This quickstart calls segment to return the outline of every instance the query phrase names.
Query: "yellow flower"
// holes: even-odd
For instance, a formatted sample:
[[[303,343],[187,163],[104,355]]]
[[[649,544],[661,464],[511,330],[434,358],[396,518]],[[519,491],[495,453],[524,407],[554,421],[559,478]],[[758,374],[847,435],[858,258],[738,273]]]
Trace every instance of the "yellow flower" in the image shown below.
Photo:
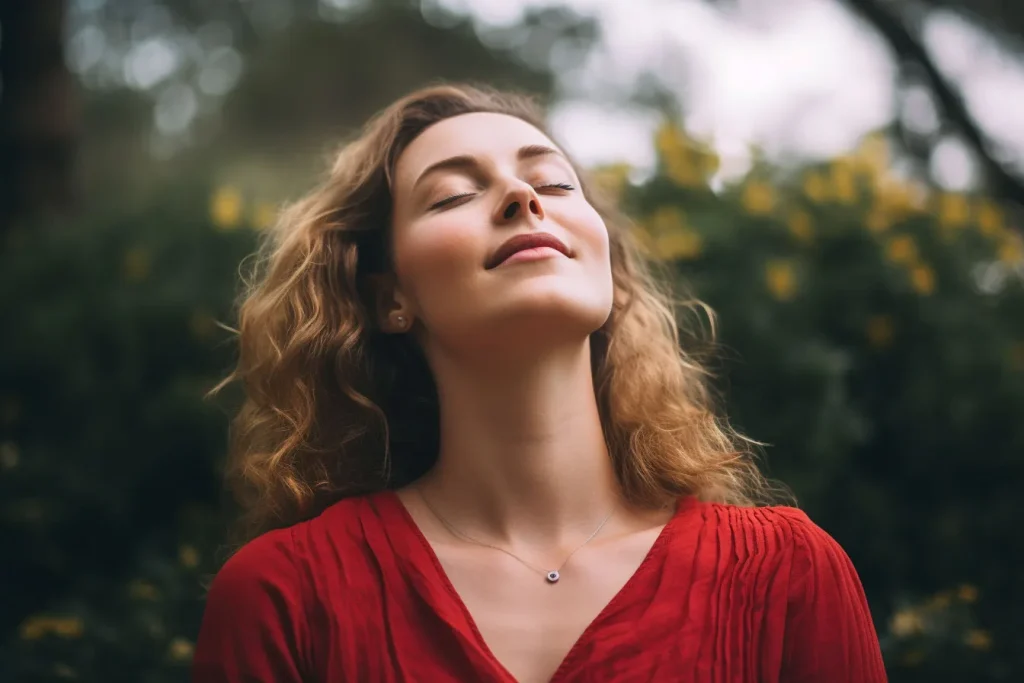
[[[998,257],[1000,261],[1007,265],[1013,266],[1024,260],[1024,241],[1018,236],[1009,236],[1003,240],[998,249]]]
[[[971,629],[965,636],[964,641],[970,648],[981,651],[986,651],[992,648],[992,639],[989,632],[981,629]]]
[[[668,260],[691,260],[700,255],[703,246],[701,236],[689,229],[684,229],[670,233],[661,235],[657,238],[656,251],[659,257]]]
[[[176,637],[170,643],[168,649],[168,656],[173,660],[179,662],[186,662],[192,659],[194,651],[194,646],[192,642],[182,637]]]
[[[874,206],[868,213],[865,219],[865,224],[869,231],[876,234],[886,231],[891,225],[891,219],[880,206]]]
[[[918,634],[924,629],[923,621],[918,613],[912,609],[906,608],[898,611],[894,614],[890,622],[890,628],[893,634],[900,638]]]
[[[923,214],[927,213],[932,200],[933,191],[929,186],[917,181],[911,181],[908,186],[910,194],[911,208],[916,213]]]
[[[910,264],[916,261],[917,257],[917,248],[915,243],[911,237],[906,235],[902,235],[893,238],[888,241],[886,249],[886,255],[889,260],[895,263],[902,264]]]
[[[766,183],[758,181],[750,181],[745,186],[743,191],[741,200],[744,208],[747,212],[753,215],[766,215],[772,212],[775,205],[775,194],[773,188]]]
[[[969,204],[967,198],[963,194],[955,193],[944,193],[938,197],[938,217],[940,225],[947,228],[960,227],[967,223],[969,216]]]
[[[852,162],[848,159],[842,157],[833,161],[831,168],[831,180],[835,198],[842,203],[847,204],[851,204],[855,202],[857,198],[856,180],[852,168]]]
[[[37,640],[43,637],[49,630],[47,617],[33,616],[26,619],[20,626],[20,637],[25,640]]]
[[[951,603],[950,591],[940,591],[931,598],[928,603],[928,607],[934,610],[943,610],[949,607]]]
[[[720,158],[716,151],[708,147],[697,152],[698,159],[697,164],[703,174],[704,178],[708,178],[717,173],[720,167]]]
[[[21,638],[27,640],[37,640],[50,634],[69,639],[79,638],[83,634],[84,628],[82,620],[77,616],[62,617],[37,615],[28,618],[21,624],[20,631]]]
[[[813,241],[814,234],[813,227],[810,215],[804,211],[797,209],[790,213],[788,220],[788,228],[790,233],[799,241],[806,244]]]
[[[656,210],[648,223],[648,231],[650,235],[646,241],[650,250],[656,257],[666,259],[692,259],[700,254],[702,247],[702,240],[700,236],[687,226],[684,214],[677,206],[663,206]]]
[[[672,122],[665,120],[656,132],[655,141],[656,148],[662,157],[668,157],[675,153],[684,152],[688,147],[686,133]]]
[[[873,178],[883,175],[890,167],[890,150],[888,141],[884,134],[876,132],[864,137],[855,152],[854,159],[858,170]]]
[[[979,231],[984,235],[994,237],[1002,233],[1005,229],[1005,219],[1001,208],[996,204],[990,200],[982,198],[978,200],[976,208],[976,219]]]
[[[228,230],[237,227],[241,218],[242,210],[242,196],[236,189],[229,187],[222,187],[215,192],[211,200],[210,210],[213,223],[217,228]]]
[[[921,209],[923,200],[919,188],[895,179],[888,179],[875,185],[875,193],[876,206],[880,207],[885,213],[897,219],[902,218]]]
[[[791,299],[796,291],[796,275],[792,263],[786,260],[772,260],[767,263],[765,271],[766,282],[769,290],[776,299],[783,301]]]
[[[888,347],[891,343],[894,331],[893,319],[887,315],[877,315],[869,318],[866,329],[866,335],[871,346],[878,349]]]
[[[645,257],[650,258],[656,257],[656,246],[655,241],[651,233],[652,228],[639,224],[634,226],[632,233],[638,247],[641,252]]]
[[[264,230],[272,226],[276,218],[277,212],[275,205],[269,202],[258,202],[253,210],[252,223],[254,227],[260,230]]]
[[[933,293],[935,286],[935,273],[929,266],[920,264],[914,266],[911,270],[911,282],[913,287],[919,294],[926,295]]]
[[[197,550],[191,545],[183,545],[179,550],[179,560],[182,566],[191,569],[199,565],[199,555]]]
[[[80,637],[83,633],[84,629],[83,623],[81,619],[77,617],[62,617],[55,618],[52,625],[52,629],[55,634],[61,637],[71,639]]]
[[[53,671],[54,675],[59,678],[70,679],[77,679],[79,674],[71,667],[63,663],[59,663],[53,666]]]
[[[139,246],[128,250],[124,255],[123,268],[124,277],[131,282],[140,282],[146,278],[150,271],[150,258],[148,252]]]
[[[965,584],[960,586],[957,592],[957,598],[963,602],[972,603],[978,599],[978,589],[974,586],[969,584]]]
[[[593,171],[592,176],[596,188],[613,202],[618,203],[628,182],[628,178],[631,171],[631,165],[624,163],[603,165]]]
[[[678,207],[672,206],[662,206],[655,210],[649,222],[651,232],[657,235],[666,234],[686,229],[685,217],[682,211]]]
[[[678,187],[695,187],[703,185],[703,177],[688,154],[682,151],[677,151],[665,155],[664,159],[666,168],[666,174]]]
[[[160,592],[152,583],[142,580],[133,580],[129,586],[129,593],[132,598],[138,600],[158,600],[160,597]]]
[[[826,200],[828,196],[828,185],[822,175],[816,172],[810,172],[805,175],[803,183],[803,190],[806,196],[814,202],[820,203]]]
[[[671,126],[662,128],[658,134],[657,146],[668,178],[679,187],[689,188],[706,186],[708,178],[718,171],[720,160],[716,152],[707,145],[689,138],[684,131]]]
[[[1018,369],[1024,369],[1024,341],[1011,345],[1010,354],[1010,360],[1014,367]]]
[[[5,469],[13,469],[18,466],[20,459],[20,453],[16,444],[11,441],[0,443],[0,468]]]

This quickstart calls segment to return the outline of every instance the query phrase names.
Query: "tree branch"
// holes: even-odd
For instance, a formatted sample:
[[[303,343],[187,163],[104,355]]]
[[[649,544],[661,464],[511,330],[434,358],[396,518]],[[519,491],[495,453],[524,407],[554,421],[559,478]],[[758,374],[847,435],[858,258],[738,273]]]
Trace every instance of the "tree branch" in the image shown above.
[[[0,101],[0,239],[4,236],[16,220],[45,211],[70,209],[74,203],[75,189],[72,172],[76,134],[77,112],[74,83],[64,64],[62,34],[66,9],[65,0],[41,0],[27,3],[0,0],[0,27],[4,36],[0,45],[0,80],[3,86]]]
[[[1024,182],[1005,168],[991,153],[990,143],[970,113],[963,98],[945,78],[938,69],[925,47],[908,29],[901,19],[893,13],[878,0],[843,0],[848,6],[878,30],[901,61],[915,64],[921,69],[944,115],[959,131],[978,156],[994,196],[1024,208]]]

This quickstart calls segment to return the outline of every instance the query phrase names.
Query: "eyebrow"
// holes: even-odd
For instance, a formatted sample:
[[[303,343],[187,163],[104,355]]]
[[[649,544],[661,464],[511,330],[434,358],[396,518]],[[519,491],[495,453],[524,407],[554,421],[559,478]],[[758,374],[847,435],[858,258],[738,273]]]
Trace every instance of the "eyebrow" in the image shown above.
[[[419,176],[413,186],[413,190],[428,176],[437,172],[448,170],[477,171],[481,165],[478,159],[471,155],[457,155],[434,163],[427,167]],[[531,144],[519,148],[516,155],[517,161],[523,161],[535,158],[554,155],[568,161],[562,152],[549,146],[540,144]]]

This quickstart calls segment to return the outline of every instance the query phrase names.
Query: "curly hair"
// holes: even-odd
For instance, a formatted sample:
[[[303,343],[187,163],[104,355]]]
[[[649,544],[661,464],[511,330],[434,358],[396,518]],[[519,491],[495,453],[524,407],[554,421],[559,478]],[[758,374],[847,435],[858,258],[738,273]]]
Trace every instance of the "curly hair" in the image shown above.
[[[217,388],[238,380],[244,390],[244,403],[232,423],[232,444],[225,474],[243,511],[238,537],[240,543],[273,528],[287,526],[313,516],[339,499],[406,485],[426,472],[436,460],[439,440],[439,401],[429,366],[410,335],[386,335],[378,328],[371,278],[390,269],[391,181],[395,162],[409,143],[432,124],[462,114],[484,112],[513,115],[544,131],[541,106],[528,96],[465,85],[438,85],[415,91],[392,104],[368,122],[357,138],[342,147],[324,180],[309,194],[283,210],[254,261],[238,311],[239,360],[235,369]],[[591,335],[592,369],[603,431],[624,496],[633,504],[654,507],[688,494],[709,500],[749,506],[771,501],[773,489],[758,470],[751,442],[734,431],[714,412],[705,369],[682,348],[672,291],[656,278],[626,219],[583,182],[583,193],[604,218],[609,234],[614,295],[612,311],[605,324]]]

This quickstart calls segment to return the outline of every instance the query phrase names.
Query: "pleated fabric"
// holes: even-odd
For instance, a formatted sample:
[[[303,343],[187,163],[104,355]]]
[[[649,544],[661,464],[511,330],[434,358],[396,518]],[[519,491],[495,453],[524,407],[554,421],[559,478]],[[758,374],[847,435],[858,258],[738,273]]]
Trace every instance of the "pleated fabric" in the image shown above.
[[[681,503],[634,575],[583,633],[552,678],[552,683],[642,682],[743,683],[874,683],[887,680],[862,585],[848,556],[833,539],[796,508],[746,508],[702,502],[687,497]],[[225,564],[211,585],[193,664],[194,683],[258,683],[337,682],[368,683],[457,682],[514,683],[514,679],[493,656],[430,547],[395,494],[384,492],[339,502],[314,519],[263,535],[246,545]]]

